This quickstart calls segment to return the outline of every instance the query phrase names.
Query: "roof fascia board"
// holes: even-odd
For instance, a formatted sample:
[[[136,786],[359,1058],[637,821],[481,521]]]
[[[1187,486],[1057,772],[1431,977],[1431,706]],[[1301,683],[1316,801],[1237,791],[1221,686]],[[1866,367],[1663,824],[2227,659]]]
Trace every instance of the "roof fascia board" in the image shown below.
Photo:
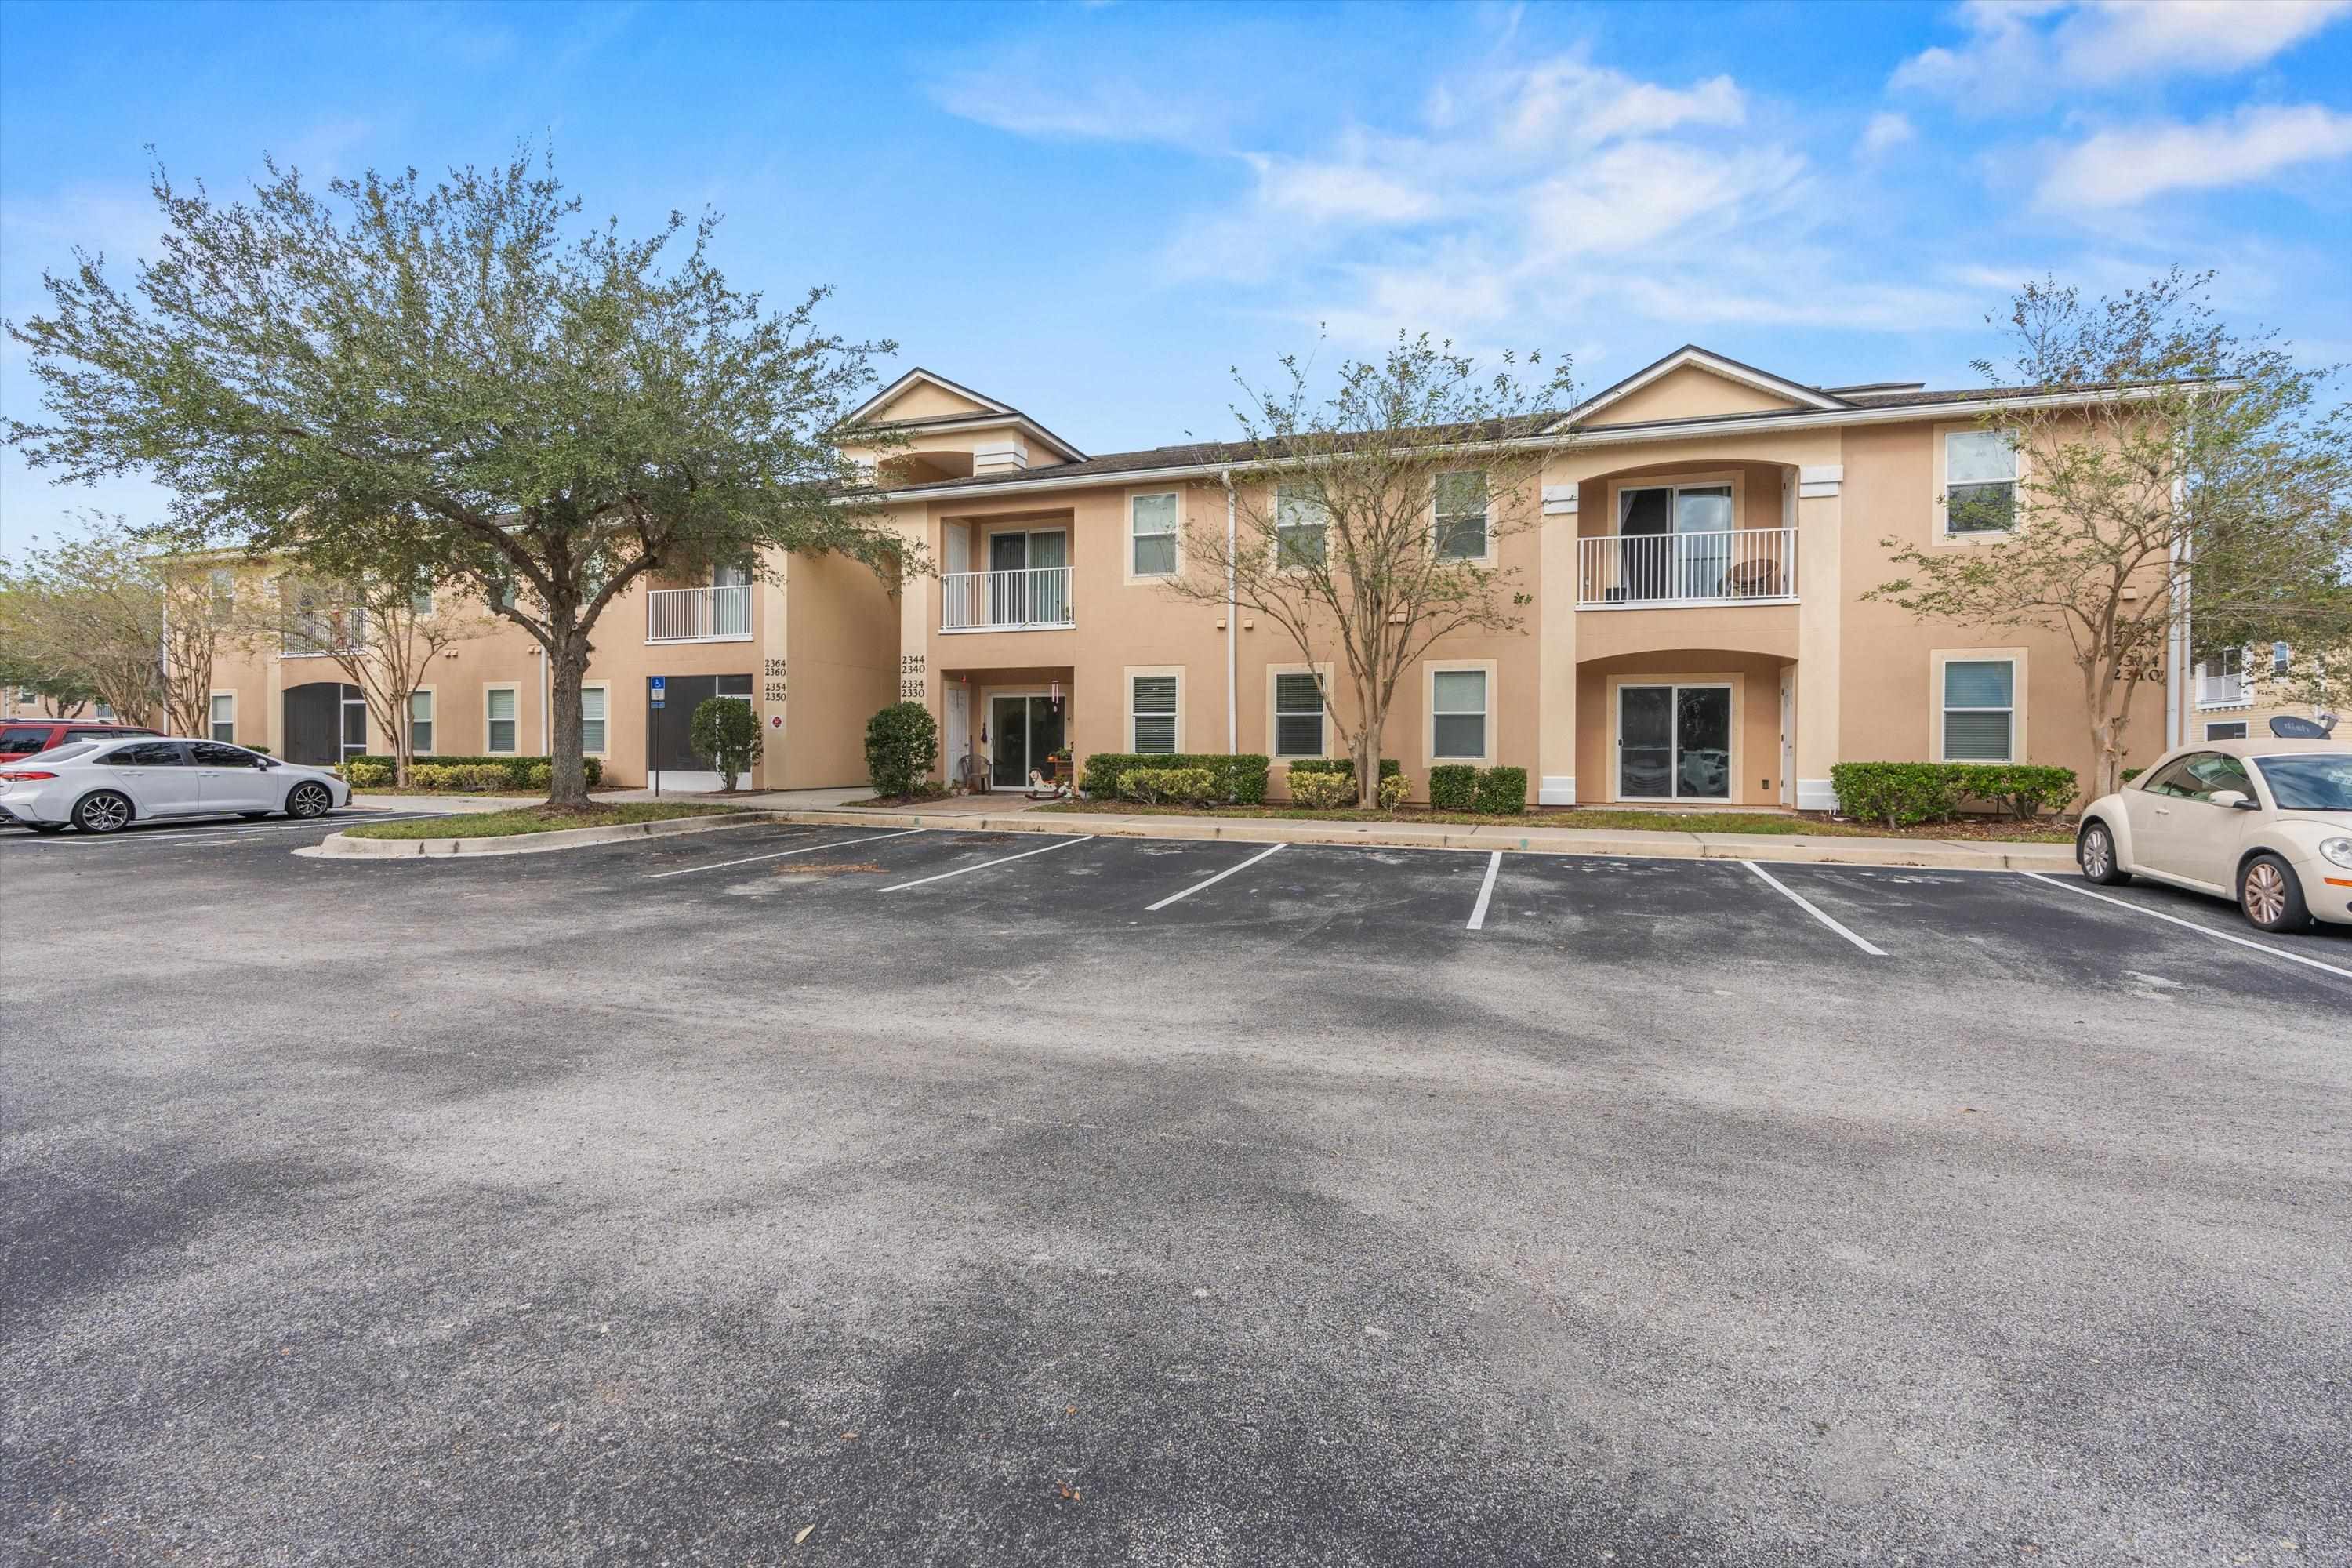
[[[885,406],[912,385],[920,383],[929,384],[981,405],[984,409],[999,415],[1016,415],[1018,410],[919,366],[910,369],[845,417],[843,424],[857,424],[877,408]]]
[[[921,433],[950,432],[965,429],[1002,427],[1009,424],[1037,438],[1072,460],[1083,460],[1087,455],[1024,415],[1013,412],[1003,415],[986,413],[928,422],[917,427]],[[870,428],[878,431],[888,431],[895,428],[888,420],[876,422]]]
[[[1424,448],[1433,454],[1450,455],[1486,451],[1657,442],[1830,426],[1944,420],[1990,412],[2024,411],[2068,405],[2147,400],[2167,390],[2159,386],[2096,393],[2058,393],[1952,403],[1793,411],[1787,414],[1736,416],[1686,423],[1613,426],[1563,435],[1553,429],[1533,436]],[[1146,483],[1182,478],[1207,478],[1239,468],[1276,466],[1241,459],[1057,477],[1050,468],[1034,479],[876,492],[873,499],[898,502]],[[2215,383],[2210,390],[2233,390],[2238,383]]]
[[[1790,398],[1818,411],[1851,407],[1842,400],[1692,345],[1687,345],[1619,382],[1570,411],[1552,428],[1556,430],[1566,428],[1677,370],[1693,365],[1758,391]]]

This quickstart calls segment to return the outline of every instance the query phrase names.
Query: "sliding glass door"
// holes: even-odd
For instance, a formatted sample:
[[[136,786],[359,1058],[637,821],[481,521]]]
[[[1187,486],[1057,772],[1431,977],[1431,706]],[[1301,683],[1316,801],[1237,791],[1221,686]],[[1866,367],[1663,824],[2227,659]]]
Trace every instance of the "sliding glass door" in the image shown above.
[[[1730,773],[1731,694],[1728,685],[1628,685],[1618,688],[1618,796],[1622,799],[1728,800]]]

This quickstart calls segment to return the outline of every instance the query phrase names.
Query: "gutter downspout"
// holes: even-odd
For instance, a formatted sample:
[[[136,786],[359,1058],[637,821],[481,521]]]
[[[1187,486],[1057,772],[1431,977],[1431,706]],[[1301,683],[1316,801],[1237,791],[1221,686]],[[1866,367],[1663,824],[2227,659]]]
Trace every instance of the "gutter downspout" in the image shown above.
[[[1234,553],[1236,543],[1236,500],[1229,468],[1221,470],[1221,479],[1225,491],[1226,506],[1227,668],[1226,671],[1227,755],[1238,755],[1237,704],[1237,593]]]
[[[2193,552],[2187,535],[2176,527],[2171,543],[2169,567],[2173,581],[2166,679],[2167,719],[2166,750],[2170,751],[2184,744],[2185,722],[2183,705],[2185,670],[2190,645],[2189,624],[2189,570]],[[2176,520],[2185,501],[2185,476],[2177,475],[2172,487],[2172,502]]]

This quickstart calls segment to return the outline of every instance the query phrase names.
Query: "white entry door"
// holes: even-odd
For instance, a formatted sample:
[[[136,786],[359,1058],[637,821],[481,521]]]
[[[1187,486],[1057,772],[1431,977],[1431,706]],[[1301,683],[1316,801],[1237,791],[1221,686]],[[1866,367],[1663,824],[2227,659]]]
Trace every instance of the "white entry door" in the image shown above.
[[[960,682],[948,682],[944,689],[946,721],[945,777],[951,782],[962,780],[968,769],[971,751],[970,726],[970,691],[967,686]]]

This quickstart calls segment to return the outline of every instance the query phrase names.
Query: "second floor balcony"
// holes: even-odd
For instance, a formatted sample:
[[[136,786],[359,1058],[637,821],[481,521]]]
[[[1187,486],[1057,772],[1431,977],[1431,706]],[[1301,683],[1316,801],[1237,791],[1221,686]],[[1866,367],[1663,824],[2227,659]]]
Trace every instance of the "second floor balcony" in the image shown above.
[[[1579,608],[1715,606],[1728,604],[1787,604],[1798,598],[1796,529],[1785,527],[1727,531],[1604,535],[1579,540]]]
[[[941,574],[941,632],[1009,631],[1071,628],[1075,626],[1070,566],[1053,566],[1003,571],[948,573]]]
[[[746,584],[650,590],[647,594],[647,643],[734,641],[751,639],[751,585]]]

